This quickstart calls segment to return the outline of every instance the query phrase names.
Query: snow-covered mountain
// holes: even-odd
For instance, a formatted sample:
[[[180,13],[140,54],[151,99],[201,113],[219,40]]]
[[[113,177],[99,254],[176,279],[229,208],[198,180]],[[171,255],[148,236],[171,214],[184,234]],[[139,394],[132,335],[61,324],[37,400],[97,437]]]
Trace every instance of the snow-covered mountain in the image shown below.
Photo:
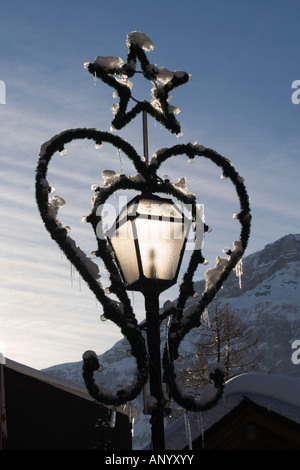
[[[261,344],[265,346],[265,353],[264,366],[267,372],[271,369],[274,374],[300,376],[300,365],[294,364],[291,359],[293,354],[292,343],[300,338],[300,234],[295,235],[288,235],[268,245],[262,250],[246,257],[243,262],[242,289],[238,287],[233,272],[226,282],[220,296],[246,323],[252,326],[259,338]]]
[[[235,272],[231,273],[218,295],[219,300],[225,303],[248,324],[253,328],[260,340],[261,348],[265,351],[265,356],[262,371],[291,376],[299,376],[300,370],[300,365],[293,363],[292,358],[293,351],[292,346],[293,342],[300,339],[300,234],[286,236],[268,245],[263,249],[244,258],[243,260],[241,284],[237,278]],[[103,367],[103,371],[99,373],[98,383],[114,391],[119,384],[126,385],[132,376],[136,362],[125,354],[129,347],[126,340],[120,340],[111,349],[99,357],[99,362]],[[142,414],[143,405],[141,396],[133,402],[133,406],[139,411],[135,418],[135,436],[133,442],[135,448],[139,449],[148,443],[150,427],[148,423],[149,417]],[[77,384],[83,385],[82,372],[82,362],[57,365],[43,371]],[[183,340],[182,349],[188,352],[192,351],[199,335],[199,330],[190,332]],[[195,284],[196,290],[200,293],[204,288],[204,280]],[[162,325],[161,337],[163,345],[165,337],[165,325]],[[194,302],[198,299],[191,299],[190,303]]]

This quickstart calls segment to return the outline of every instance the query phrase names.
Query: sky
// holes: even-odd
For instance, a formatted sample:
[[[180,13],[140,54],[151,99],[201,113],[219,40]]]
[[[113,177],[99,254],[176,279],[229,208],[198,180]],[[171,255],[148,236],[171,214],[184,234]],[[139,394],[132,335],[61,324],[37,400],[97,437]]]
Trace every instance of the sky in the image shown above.
[[[143,3],[134,0],[107,2],[89,0],[84,2],[12,0],[1,5],[0,31],[0,209],[1,213],[0,350],[6,357],[36,369],[41,369],[58,364],[80,361],[83,352],[90,349],[101,355],[122,337],[117,327],[109,321],[101,321],[101,306],[45,230],[35,200],[35,170],[41,145],[55,135],[69,128],[90,127],[109,132],[112,119],[113,90],[99,80],[95,81],[83,66],[84,61],[93,62],[97,56],[120,57],[126,61],[127,52],[126,37],[132,31],[144,32],[154,42],[154,50],[147,52],[149,62],[171,70],[182,70],[192,75],[189,82],[173,91],[171,104],[181,109],[178,119],[184,136],[179,139],[149,117],[149,155],[158,149],[197,141],[230,159],[245,182],[250,199],[252,219],[250,240],[245,255],[261,250],[266,245],[290,233],[299,233],[299,143],[300,102],[299,31],[300,0],[255,0],[173,1]],[[58,216],[72,229],[70,234],[88,255],[97,247],[90,225],[81,223],[81,218],[89,213],[93,183],[102,184],[102,171],[109,169],[129,175],[135,172],[124,155],[109,147],[96,150],[86,142],[71,143],[66,157],[54,156],[49,167],[48,181],[67,202]],[[230,246],[239,235],[239,224],[231,215],[238,210],[238,203],[230,181],[220,179],[220,170],[199,159],[191,165],[184,157],[177,157],[162,167],[160,176],[168,175],[173,183],[185,176],[189,189],[198,195],[198,202],[204,205],[206,222],[213,229],[205,238],[203,250],[212,267],[225,246]],[[142,156],[142,125],[140,116],[116,134],[126,139]],[[137,99],[149,99],[151,86],[138,77],[134,85]],[[138,293],[129,293],[138,322],[144,318],[143,300]],[[177,298],[178,285],[161,294],[160,303]],[[204,276],[201,269],[196,276],[196,281]],[[113,200],[117,208],[119,200],[116,194]],[[192,254],[189,245],[185,255]]]

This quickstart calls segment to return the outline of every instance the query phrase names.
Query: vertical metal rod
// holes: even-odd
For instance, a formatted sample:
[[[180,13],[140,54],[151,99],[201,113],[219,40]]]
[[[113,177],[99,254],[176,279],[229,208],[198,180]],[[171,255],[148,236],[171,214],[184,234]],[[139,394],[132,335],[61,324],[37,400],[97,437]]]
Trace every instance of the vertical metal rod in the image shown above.
[[[145,300],[146,320],[147,340],[149,360],[149,371],[150,393],[151,397],[155,399],[156,406],[151,410],[151,422],[152,445],[153,450],[165,450],[164,421],[164,400],[162,388],[161,358],[160,351],[160,333],[159,310],[159,301],[157,293],[153,292],[153,288],[146,291],[148,292],[143,292]]]
[[[148,137],[147,118],[147,113],[144,109],[142,112],[143,124],[143,140],[144,158],[147,166],[149,164],[148,145]]]

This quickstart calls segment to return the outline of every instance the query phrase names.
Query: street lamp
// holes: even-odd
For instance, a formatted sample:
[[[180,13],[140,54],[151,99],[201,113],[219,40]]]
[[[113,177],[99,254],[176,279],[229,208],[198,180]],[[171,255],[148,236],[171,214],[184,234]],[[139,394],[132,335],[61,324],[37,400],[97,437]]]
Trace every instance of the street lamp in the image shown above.
[[[148,193],[143,193],[130,201],[121,211],[116,221],[106,235],[114,254],[127,290],[138,291],[144,295],[145,302],[147,339],[149,366],[149,374],[150,394],[154,399],[154,405],[151,410],[152,444],[154,449],[164,449],[164,425],[163,421],[166,399],[162,389],[160,342],[159,294],[176,283],[190,227],[191,222],[171,200]]]
[[[163,418],[167,399],[162,390],[162,367],[164,381],[169,388],[168,395],[186,411],[200,411],[208,409],[215,405],[222,395],[224,386],[224,372],[218,364],[211,377],[214,383],[214,393],[199,399],[181,391],[176,379],[174,363],[178,359],[180,343],[187,333],[200,325],[202,315],[242,256],[246,248],[250,234],[251,215],[248,195],[243,180],[229,160],[215,151],[196,142],[159,149],[148,160],[147,114],[151,116],[173,134],[180,136],[181,128],[174,115],[179,109],[169,105],[169,93],[180,85],[187,83],[190,77],[187,73],[159,68],[148,61],[145,51],[153,50],[153,44],[144,33],[132,32],[127,37],[128,53],[127,64],[121,58],[107,57],[97,57],[95,62],[83,64],[92,75],[115,89],[114,95],[120,102],[113,106],[114,117],[111,130],[121,129],[141,112],[143,117],[143,132],[144,154],[143,159],[131,144],[117,135],[92,128],[68,129],[54,136],[41,146],[36,173],[36,199],[40,214],[47,230],[82,277],[103,307],[103,316],[116,324],[131,346],[131,355],[136,359],[136,370],[131,381],[115,393],[97,385],[93,373],[100,368],[96,352],[88,351],[83,355],[83,377],[90,395],[98,402],[115,408],[130,402],[140,394],[149,379],[151,397],[155,399],[151,404],[152,445],[154,449],[165,449]],[[52,189],[47,180],[48,166],[55,152],[66,156],[65,145],[80,139],[92,140],[98,150],[104,142],[124,153],[133,164],[137,174],[129,176],[116,175],[102,186],[96,188],[90,214],[83,219],[90,223],[97,237],[97,250],[92,254],[102,259],[112,285],[107,290],[102,284],[99,267],[75,242],[58,216],[58,211],[65,201],[58,196],[51,196]],[[217,265],[205,272],[205,287],[197,302],[186,309],[187,300],[194,295],[194,277],[199,265],[205,262],[202,252],[203,233],[207,229],[196,201],[196,196],[185,187],[158,175],[159,167],[169,159],[185,154],[190,161],[205,159],[218,166],[222,172],[222,180],[229,179],[235,188],[240,208],[233,216],[240,222],[240,234],[225,258],[217,257]],[[159,294],[176,283],[191,224],[194,232],[193,250],[180,286],[178,298],[174,307],[159,317]],[[139,194],[123,208],[113,226],[105,233],[102,211],[108,198],[118,190],[133,190]],[[132,97],[130,79],[136,72],[137,61],[141,63],[142,75],[153,84],[151,101],[138,101]],[[138,291],[144,295],[146,315],[147,346],[140,327],[134,314],[127,290]],[[162,364],[160,354],[160,320],[169,315],[168,334],[165,343]],[[191,210],[192,222],[168,197],[175,198]],[[134,100],[135,106],[128,111],[129,100]],[[115,294],[117,300],[110,298],[108,292]]]

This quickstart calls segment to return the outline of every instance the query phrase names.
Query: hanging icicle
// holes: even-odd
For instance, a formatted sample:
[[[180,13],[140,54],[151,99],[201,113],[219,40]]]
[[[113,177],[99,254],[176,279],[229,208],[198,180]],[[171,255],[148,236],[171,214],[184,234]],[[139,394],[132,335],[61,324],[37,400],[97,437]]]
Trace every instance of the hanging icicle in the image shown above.
[[[184,410],[185,431],[186,435],[186,441],[188,445],[189,450],[191,450],[193,449],[192,442],[191,429],[189,416],[189,412],[186,410]]]
[[[147,415],[149,414],[149,406],[148,399],[147,388],[147,384],[144,384],[143,389],[143,404],[144,408],[143,409],[143,413]]]
[[[75,275],[74,274],[73,264],[70,261],[70,276],[71,286],[73,289],[73,283]]]
[[[116,423],[116,407],[114,407],[111,409],[110,426],[112,428],[114,428]]]
[[[129,422],[131,425],[131,432],[132,438],[134,435],[134,416],[132,414],[132,403],[130,402],[127,403],[128,417]]]
[[[203,312],[203,320],[207,326],[209,329],[211,325],[210,324],[209,313],[207,308],[205,308]]]
[[[168,339],[169,337],[169,333],[171,322],[171,316],[169,316],[167,317],[166,330],[166,347],[168,356],[170,359],[169,343]]]
[[[123,160],[121,152],[121,149],[118,149],[118,155],[121,166],[122,170],[123,168]]]
[[[204,429],[203,416],[202,412],[197,412],[197,423],[198,431],[201,433],[202,447],[204,450]]]
[[[242,286],[242,282],[243,268],[242,257],[236,266],[235,270],[236,272],[236,276],[238,277],[239,281],[239,287],[241,290]]]
[[[128,417],[129,423],[132,423],[132,406],[131,402],[128,402],[127,405],[128,413]]]

